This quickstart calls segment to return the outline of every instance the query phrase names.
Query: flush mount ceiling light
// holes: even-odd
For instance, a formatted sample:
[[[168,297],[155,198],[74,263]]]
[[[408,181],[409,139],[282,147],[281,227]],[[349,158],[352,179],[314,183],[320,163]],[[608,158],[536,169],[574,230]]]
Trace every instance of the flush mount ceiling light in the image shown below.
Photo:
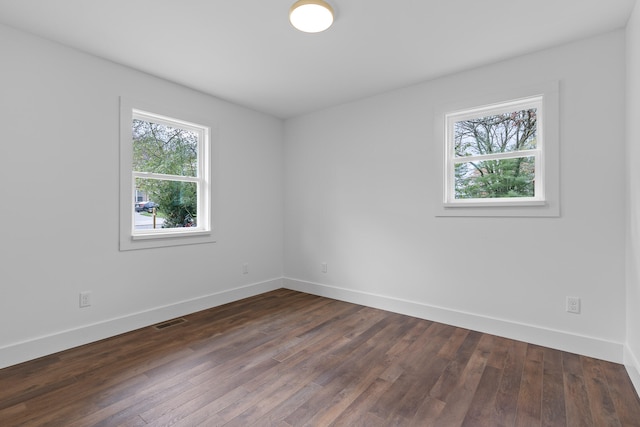
[[[292,25],[297,29],[304,32],[313,33],[324,31],[332,25],[334,17],[334,12],[331,6],[323,0],[299,0],[291,6],[289,13],[289,18]]]

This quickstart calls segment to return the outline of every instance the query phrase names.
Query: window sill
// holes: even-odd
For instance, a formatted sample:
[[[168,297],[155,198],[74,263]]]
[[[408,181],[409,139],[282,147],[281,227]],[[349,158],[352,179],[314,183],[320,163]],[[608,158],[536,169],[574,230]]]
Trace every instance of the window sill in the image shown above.
[[[435,207],[435,216],[438,217],[560,217],[559,204],[549,201],[529,201],[527,202],[510,202],[482,204],[478,202],[468,203],[438,203]]]
[[[211,231],[202,230],[186,231],[180,230],[178,231],[167,231],[159,233],[141,233],[133,234],[131,237],[132,240],[163,239],[174,239],[183,237],[200,236],[207,236],[211,235]]]
[[[485,201],[471,200],[462,200],[454,202],[447,202],[443,203],[443,207],[447,209],[450,208],[486,208],[490,207],[527,206],[543,206],[547,205],[547,202],[543,200],[529,200],[525,201],[507,200],[499,200],[493,199]]]
[[[120,242],[120,251],[124,251],[168,247],[201,244],[216,243],[216,237],[214,231],[204,231],[196,231],[173,233],[142,234],[122,236]]]

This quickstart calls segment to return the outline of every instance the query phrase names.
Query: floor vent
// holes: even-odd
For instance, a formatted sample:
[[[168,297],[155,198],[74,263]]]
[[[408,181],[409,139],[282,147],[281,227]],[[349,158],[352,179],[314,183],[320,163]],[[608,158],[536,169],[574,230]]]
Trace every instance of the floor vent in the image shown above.
[[[153,326],[155,329],[160,330],[173,326],[186,322],[187,321],[183,318],[177,318],[179,319],[175,319],[164,322]]]

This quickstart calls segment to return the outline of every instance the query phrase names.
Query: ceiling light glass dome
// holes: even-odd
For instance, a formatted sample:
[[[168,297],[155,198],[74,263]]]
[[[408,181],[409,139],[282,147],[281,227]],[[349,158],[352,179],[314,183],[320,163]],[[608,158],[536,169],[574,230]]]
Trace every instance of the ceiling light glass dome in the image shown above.
[[[334,12],[331,6],[323,0],[299,0],[290,7],[289,18],[292,25],[297,29],[304,32],[312,33],[321,32],[327,29],[332,25],[334,18]]]

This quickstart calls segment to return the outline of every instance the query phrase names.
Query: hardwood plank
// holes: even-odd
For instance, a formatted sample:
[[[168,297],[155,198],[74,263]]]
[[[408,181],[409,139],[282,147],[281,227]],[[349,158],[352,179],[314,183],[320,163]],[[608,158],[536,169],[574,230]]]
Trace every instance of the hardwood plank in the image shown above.
[[[543,367],[543,381],[541,423],[542,427],[563,427],[567,425],[566,421],[566,417],[564,393],[564,383],[562,363],[562,352],[544,347],[543,352],[544,369]]]
[[[275,408],[284,409],[281,405],[289,399],[293,394],[298,396],[298,401],[318,392],[318,388],[317,384],[313,383],[294,382],[294,383],[285,384],[275,389],[266,388],[260,393],[254,393],[243,400],[245,402],[238,402],[233,406],[228,407],[218,413],[222,418],[229,421],[224,426],[231,427],[235,426],[242,427],[255,424],[264,424],[271,421],[267,415]],[[276,416],[274,420],[283,421],[281,417]]]
[[[118,424],[118,427],[140,427],[147,426],[147,423],[138,415],[135,416],[122,422],[123,423]]]
[[[580,358],[582,362],[585,381],[589,401],[597,404],[590,405],[592,415],[595,425],[600,426],[620,427],[621,424],[617,416],[615,407],[612,399],[610,395],[606,378],[601,368],[599,361],[589,357],[581,356]]]
[[[469,340],[469,345],[465,347],[466,340],[460,348],[458,355],[468,351],[472,351],[471,355],[464,365],[464,369],[460,374],[456,383],[449,393],[444,395],[440,394],[439,399],[444,401],[446,404],[442,411],[433,424],[436,427],[445,427],[461,425],[462,424],[470,406],[482,376],[484,372],[490,351],[489,347],[491,340],[483,340],[484,337],[481,333],[477,340],[475,337]],[[457,360],[460,361],[466,359],[466,355]],[[468,338],[479,333],[472,332]],[[478,341],[474,348],[471,343]]]
[[[327,319],[327,313],[325,317],[319,316],[317,321],[298,331],[296,338],[297,344],[290,348],[283,349],[274,357],[278,360],[282,362],[287,360],[287,358],[294,356],[297,352],[304,351],[308,348],[314,346],[317,342],[326,338],[323,331],[328,327],[334,327],[340,331],[344,321],[348,324],[355,321],[349,317],[361,310],[360,306],[350,306],[345,305],[340,312],[333,311],[329,314],[331,317]]]
[[[519,341],[512,341],[509,347],[506,358],[501,379],[496,396],[496,401],[494,411],[491,416],[490,425],[498,427],[509,427],[514,425],[517,411],[517,404],[527,348],[527,344]]]
[[[453,332],[448,341],[442,346],[438,352],[438,357],[449,359],[453,359],[457,352],[460,347],[466,338],[470,331],[465,329],[456,328]]]
[[[459,384],[461,376],[474,352],[475,348],[483,335],[478,332],[470,332],[467,336],[451,361],[429,394],[433,397],[443,401],[448,402],[448,397]]]
[[[75,427],[98,426],[266,426],[289,427],[304,425],[365,426],[503,426],[526,425],[555,426],[640,426],[640,401],[623,366],[429,321],[288,290],[278,290],[185,316],[186,322],[160,331],[150,327],[0,370],[0,427],[32,426]]]
[[[397,399],[392,393],[378,405],[380,413],[386,412],[386,418],[391,424],[396,420],[414,420],[418,417],[422,417],[423,422],[434,420],[444,406],[440,400],[431,396],[432,391],[451,361],[440,356],[448,356],[445,352],[440,351],[443,347],[447,347],[456,336],[448,325],[434,323],[408,350],[412,356],[407,358],[403,364],[404,372],[393,385],[391,390],[396,389]],[[454,347],[459,350],[460,345]],[[422,412],[417,414],[421,408]],[[465,337],[469,334],[465,333]]]
[[[442,332],[447,332],[446,325],[434,322],[425,329],[421,329],[409,345],[401,353],[402,357],[395,361],[406,371],[412,371],[416,369],[421,369],[424,363],[428,363],[431,358],[436,357],[439,350],[444,343],[446,343],[450,336]],[[393,351],[399,351],[398,348]]]
[[[543,371],[543,349],[537,346],[529,345],[526,354],[517,406],[516,426],[539,426],[541,417],[542,405]]]
[[[599,361],[603,368],[613,402],[616,409],[616,413],[622,425],[640,427],[640,400],[626,372],[626,368],[622,365],[603,361]]]
[[[27,410],[27,405],[23,402],[5,408],[0,410],[0,420],[7,419],[10,417],[16,417],[22,414],[25,414]]]
[[[448,365],[448,361],[437,356],[438,351],[447,340],[441,333],[443,329],[441,324],[433,323],[427,328],[421,332],[405,350],[404,357],[395,361],[381,376],[392,383],[386,394],[380,397],[371,413],[382,419],[389,420],[397,412],[407,412],[395,407],[395,402],[405,402],[405,398],[410,391],[413,384],[426,395],[441,376],[443,369]]]
[[[447,360],[436,357],[431,359],[428,363],[422,364],[419,369],[407,371],[407,374],[402,377],[408,379],[407,384],[404,386],[406,391],[400,400],[395,402],[389,403],[389,412],[391,416],[399,415],[404,419],[411,420],[416,419],[418,410],[422,407],[423,402],[428,400],[433,401],[438,399],[433,399],[430,395],[430,391],[438,380],[440,375],[447,366]],[[399,380],[398,385],[403,384]],[[386,419],[391,419],[388,415]]]
[[[408,425],[412,427],[424,427],[426,423],[431,423],[431,420],[435,420],[438,419],[443,410],[446,405],[446,403],[440,400],[433,398],[429,397],[423,401],[418,408],[414,417],[414,418]]]
[[[495,405],[495,401],[502,371],[492,366],[487,366],[484,371],[477,389],[474,394],[468,410],[461,426],[474,427],[491,427],[490,421],[491,414]]]
[[[417,340],[424,336],[424,335],[434,324],[433,322],[414,319],[413,326],[405,334],[400,337],[395,337],[393,345],[386,354],[386,356],[392,364],[398,366],[394,362],[401,358],[405,358],[407,354],[413,351],[412,347],[421,344],[416,344]]]
[[[569,353],[563,353],[562,360],[563,364],[564,378],[565,401],[567,421],[567,425],[595,426],[591,413],[590,402],[586,388],[580,356]]]
[[[499,337],[484,335],[481,340],[479,346],[481,348],[486,348],[489,353],[485,369],[483,373],[462,425],[471,426],[491,426],[491,417],[495,409],[497,396],[500,383],[508,352],[508,340]]]
[[[501,370],[503,369],[507,360],[509,350],[512,340],[496,336],[494,337],[491,354],[487,361],[487,365]]]
[[[381,419],[370,413],[365,413],[361,419],[354,420],[352,424],[332,424],[332,426],[351,427],[389,427],[389,425],[386,421]]]
[[[214,414],[238,400],[242,400],[248,394],[247,390],[240,386],[233,388],[228,386],[225,388],[218,387],[218,383],[202,383],[204,384],[193,385],[182,392],[164,401],[141,412],[140,416],[149,424],[158,425],[169,425],[180,422],[184,419],[206,419],[210,414]]]
[[[371,410],[379,399],[389,388],[392,383],[379,377],[370,383],[366,389],[362,391],[358,397],[335,419],[331,425],[336,426],[367,426],[367,424],[363,424],[364,420],[370,415],[381,424],[377,425],[383,425],[384,420],[371,412]]]

